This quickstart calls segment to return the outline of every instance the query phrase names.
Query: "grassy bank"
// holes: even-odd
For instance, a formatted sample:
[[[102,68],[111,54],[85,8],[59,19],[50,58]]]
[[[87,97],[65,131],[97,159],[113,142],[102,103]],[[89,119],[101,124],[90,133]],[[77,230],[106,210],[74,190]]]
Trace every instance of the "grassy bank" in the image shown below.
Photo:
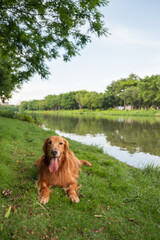
[[[19,112],[11,109],[0,109],[0,117],[10,118],[13,119],[17,119],[19,120],[28,122],[33,123],[39,124],[41,123],[37,120],[36,116],[31,116],[28,114],[23,112]]]
[[[80,190],[80,203],[76,204],[71,203],[62,189],[56,187],[51,195],[50,202],[46,205],[41,206],[37,200],[37,189],[36,184],[38,169],[34,166],[34,162],[42,153],[41,148],[45,138],[55,134],[53,131],[46,131],[38,127],[31,123],[1,117],[0,120],[0,184],[0,239],[35,239],[58,239],[63,240],[70,239],[98,239],[104,240],[129,239],[149,239],[158,240],[160,235],[160,217],[159,219],[160,207],[159,201],[160,195],[160,170],[149,167],[143,170],[131,168],[106,154],[103,154],[102,150],[91,146],[86,146],[69,139],[70,149],[74,151],[77,157],[88,160],[94,165],[90,168],[85,166],[80,174],[79,184],[83,184]]]
[[[80,110],[68,110],[48,111],[34,111],[37,113],[53,114],[64,115],[86,115],[105,116],[109,116],[107,115],[113,116],[111,115],[120,116],[138,116],[155,117],[160,117],[160,111],[158,110],[151,109],[147,110],[130,110],[132,111],[126,110],[127,111],[121,110],[114,110],[116,109],[108,110],[96,110],[92,111],[87,109],[84,109]],[[32,112],[31,110],[30,112]]]

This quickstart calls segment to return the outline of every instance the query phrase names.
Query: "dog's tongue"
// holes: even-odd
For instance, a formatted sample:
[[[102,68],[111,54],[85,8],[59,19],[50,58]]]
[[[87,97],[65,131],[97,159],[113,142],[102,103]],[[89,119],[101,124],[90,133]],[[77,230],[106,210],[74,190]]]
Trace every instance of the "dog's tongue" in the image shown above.
[[[53,158],[50,160],[49,167],[49,171],[52,173],[57,171],[58,169],[58,158]]]

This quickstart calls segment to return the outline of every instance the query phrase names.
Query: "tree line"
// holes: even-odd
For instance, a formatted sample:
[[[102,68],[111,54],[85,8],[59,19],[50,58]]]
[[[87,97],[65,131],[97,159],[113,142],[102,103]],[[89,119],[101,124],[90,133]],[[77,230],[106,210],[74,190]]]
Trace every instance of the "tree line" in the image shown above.
[[[98,109],[102,109],[106,110],[110,108],[115,108],[122,105],[124,110],[129,104],[132,109],[138,109],[143,108],[147,109],[151,107],[158,109],[160,106],[160,75],[145,76],[145,78],[141,78],[134,74],[130,74],[127,78],[123,78],[117,81],[113,81],[106,89],[104,93],[98,93],[95,91],[90,92],[85,90],[77,91],[72,91],[67,93],[56,95],[48,95],[42,100],[23,101],[20,105],[19,108],[20,111],[31,110],[31,111],[36,110],[59,110],[88,109],[93,110]]]

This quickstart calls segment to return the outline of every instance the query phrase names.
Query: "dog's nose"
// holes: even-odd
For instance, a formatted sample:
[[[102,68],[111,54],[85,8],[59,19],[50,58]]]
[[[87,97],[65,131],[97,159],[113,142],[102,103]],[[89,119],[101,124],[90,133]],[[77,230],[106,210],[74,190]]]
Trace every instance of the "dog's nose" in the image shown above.
[[[53,155],[57,155],[58,152],[56,151],[58,150],[52,149],[51,152]]]

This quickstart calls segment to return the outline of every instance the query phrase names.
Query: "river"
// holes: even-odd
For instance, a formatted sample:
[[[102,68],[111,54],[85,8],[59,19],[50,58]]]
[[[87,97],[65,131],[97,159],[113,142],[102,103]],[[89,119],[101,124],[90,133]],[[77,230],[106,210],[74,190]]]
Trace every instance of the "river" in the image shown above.
[[[104,117],[76,116],[63,116],[57,115],[35,114],[43,123],[43,129],[49,129],[54,130],[58,135],[63,136],[82,143],[90,145],[95,145],[99,147],[103,148],[104,152],[112,156],[121,161],[138,168],[142,168],[149,164],[152,164],[156,166],[160,166],[160,118],[140,117],[116,117],[112,116]]]

